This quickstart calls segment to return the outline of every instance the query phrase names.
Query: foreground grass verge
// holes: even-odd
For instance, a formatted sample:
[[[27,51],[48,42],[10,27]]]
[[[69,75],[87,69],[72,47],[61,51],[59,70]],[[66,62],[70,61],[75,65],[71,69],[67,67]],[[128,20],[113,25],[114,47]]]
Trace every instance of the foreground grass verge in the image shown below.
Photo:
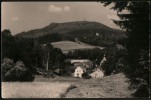
[[[75,88],[74,85],[72,85],[66,82],[65,83],[57,82],[2,82],[2,98],[61,98],[65,96],[65,95],[70,89]]]

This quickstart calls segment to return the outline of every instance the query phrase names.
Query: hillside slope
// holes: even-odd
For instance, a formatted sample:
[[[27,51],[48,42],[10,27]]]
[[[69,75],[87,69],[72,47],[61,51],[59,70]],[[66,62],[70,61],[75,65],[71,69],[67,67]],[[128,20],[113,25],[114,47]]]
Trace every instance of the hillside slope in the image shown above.
[[[59,41],[57,42],[52,42],[51,44],[56,48],[60,48],[61,49],[63,53],[67,53],[72,50],[74,50],[81,49],[79,50],[86,49],[94,49],[95,48],[104,49],[104,47],[94,46],[80,42],[80,43],[69,41]],[[45,45],[44,43],[43,45]]]
[[[81,31],[88,32],[92,31],[90,32],[100,32],[108,34],[108,33],[112,34],[123,33],[123,31],[115,29],[113,29],[109,27],[97,22],[81,21],[76,21],[74,22],[58,23],[52,23],[49,25],[45,27],[44,28],[31,30],[26,32],[22,32],[16,35],[17,36],[25,37],[30,38],[35,38],[50,34],[55,33],[62,34],[66,34],[76,31],[80,32]],[[79,33],[82,34],[84,33]],[[79,34],[78,32],[77,34]]]

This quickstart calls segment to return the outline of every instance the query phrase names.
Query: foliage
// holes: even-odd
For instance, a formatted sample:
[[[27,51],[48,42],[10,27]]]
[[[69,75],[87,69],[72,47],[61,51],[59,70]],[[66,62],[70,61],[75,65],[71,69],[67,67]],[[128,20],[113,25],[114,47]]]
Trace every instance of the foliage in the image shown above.
[[[127,51],[124,49],[118,49],[114,47],[109,47],[111,48],[106,48],[104,51],[104,53],[106,56],[107,61],[101,66],[103,70],[104,70],[106,75],[109,75],[113,73],[117,73],[123,70],[124,69],[120,67],[119,64],[124,64],[125,65],[126,61],[125,60]],[[125,66],[123,67],[125,68]]]
[[[63,63],[65,59],[65,55],[62,53],[61,49],[57,48],[54,48],[51,53],[50,55],[51,55],[50,61],[51,59],[53,66],[53,70],[59,68],[61,68]]]
[[[2,63],[1,65],[2,75],[2,80],[6,80],[5,76],[6,78],[6,75],[5,74],[10,70],[12,69],[14,65],[13,60],[6,58],[5,58]]]
[[[82,74],[82,77],[86,79],[90,79],[92,77],[86,72]]]
[[[122,57],[120,57],[117,62],[116,65],[116,73],[125,72],[125,67],[126,69],[127,64],[126,60]]]
[[[17,40],[15,41],[17,48],[15,49],[18,49],[18,53],[19,57],[17,60],[21,60],[26,64],[24,65],[28,66],[34,65],[34,60],[35,58],[33,52],[34,43],[33,39],[29,39],[23,38],[13,37]]]
[[[105,6],[109,6],[112,2],[114,7],[110,8],[116,10],[118,15],[121,20],[113,20],[114,23],[119,26],[123,29],[127,31],[127,40],[126,47],[128,52],[126,60],[128,65],[125,69],[125,73],[128,78],[129,78],[131,83],[131,87],[136,88],[137,88],[137,90],[134,94],[134,96],[139,97],[148,97],[149,95],[149,58],[148,56],[149,50],[149,9],[150,3],[147,1],[140,2],[128,1],[100,1],[105,4],[103,5]],[[129,13],[127,14],[120,13],[124,10],[128,10]]]
[[[53,34],[49,34],[39,37],[38,36],[35,40],[39,42],[40,44],[44,44],[48,42],[50,43],[53,42],[61,41],[62,39],[61,35],[57,33],[51,33]]]
[[[79,38],[77,39],[83,42],[88,44],[100,46],[105,47],[109,47],[115,45],[118,41],[120,39],[125,37],[125,33],[122,33],[121,31],[121,33],[118,31],[114,33],[115,32],[109,32],[105,30],[101,29],[93,29],[87,28],[89,29],[83,29],[71,31],[71,32],[67,34],[63,34],[63,39],[72,40],[70,41],[75,41],[75,38]]]
[[[41,46],[38,41],[34,41],[33,54],[35,58],[34,60],[34,64],[36,68],[42,68],[42,64],[43,58],[44,53]]]
[[[14,50],[16,50],[15,40],[11,34],[10,30],[8,29],[6,29],[1,32],[2,45],[1,43],[2,47],[2,56],[1,60],[5,58],[6,57],[16,60],[16,59],[13,58],[18,54],[15,52],[18,52]]]
[[[93,48],[95,49],[90,49],[80,50],[76,50],[72,52],[68,52],[67,56],[66,54],[67,58],[74,59],[89,59],[93,61],[97,59],[98,59],[99,62],[100,60],[103,56],[103,51],[98,48]]]
[[[3,61],[2,66],[1,64],[2,68],[2,80],[5,81],[33,81],[34,79],[34,77],[29,71],[22,61],[15,62],[17,63],[15,65],[12,60],[7,58],[6,57]]]

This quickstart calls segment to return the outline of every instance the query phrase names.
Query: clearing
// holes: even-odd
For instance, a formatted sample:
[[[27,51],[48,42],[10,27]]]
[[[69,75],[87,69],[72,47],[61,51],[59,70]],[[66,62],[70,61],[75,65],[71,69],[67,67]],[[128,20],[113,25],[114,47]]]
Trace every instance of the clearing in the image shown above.
[[[128,89],[129,83],[127,82],[128,80],[123,73],[119,73],[119,74],[112,75],[103,77],[104,78],[92,79],[84,79],[69,77],[57,77],[53,79],[49,78],[44,78],[41,76],[39,77],[38,75],[37,78],[34,80],[37,81],[56,82],[67,82],[71,84],[75,84],[73,85],[77,87],[72,89],[71,89],[66,93],[65,98],[129,98],[133,97],[131,95],[134,91],[135,90],[130,90]]]
[[[34,82],[2,82],[2,97],[5,98],[129,98],[133,97],[130,95],[135,91],[133,90],[129,90],[128,88],[129,84],[127,81],[128,79],[121,73],[113,75],[102,77],[104,78],[92,79],[87,79],[68,77],[60,77],[58,76],[53,79],[51,78],[42,78],[44,77],[40,75],[36,75]]]
[[[74,88],[74,86],[68,83],[64,82],[65,83],[51,82],[2,82],[2,98],[62,98],[66,93],[69,89]]]
[[[51,43],[54,47],[59,48],[61,49],[63,53],[67,53],[69,51],[79,49],[91,49],[98,48],[102,50],[103,48],[104,50],[104,47],[94,46],[87,44],[83,43],[79,41],[79,43],[70,41],[58,41],[60,42],[55,42]]]

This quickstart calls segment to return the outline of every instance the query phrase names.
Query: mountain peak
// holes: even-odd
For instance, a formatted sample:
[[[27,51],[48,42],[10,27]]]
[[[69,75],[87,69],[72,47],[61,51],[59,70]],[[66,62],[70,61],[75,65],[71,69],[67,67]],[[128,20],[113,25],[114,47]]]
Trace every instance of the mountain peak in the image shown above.
[[[70,33],[74,31],[86,31],[86,32],[91,30],[95,32],[99,31],[100,32],[109,33],[113,33],[118,32],[118,31],[111,28],[107,26],[97,22],[87,21],[73,21],[75,22],[71,22],[57,23],[55,22],[51,23],[47,26],[43,28],[39,29],[37,29],[26,32],[18,34],[16,35],[18,36],[30,38],[35,38],[49,34],[55,33],[62,34],[66,34]]]

